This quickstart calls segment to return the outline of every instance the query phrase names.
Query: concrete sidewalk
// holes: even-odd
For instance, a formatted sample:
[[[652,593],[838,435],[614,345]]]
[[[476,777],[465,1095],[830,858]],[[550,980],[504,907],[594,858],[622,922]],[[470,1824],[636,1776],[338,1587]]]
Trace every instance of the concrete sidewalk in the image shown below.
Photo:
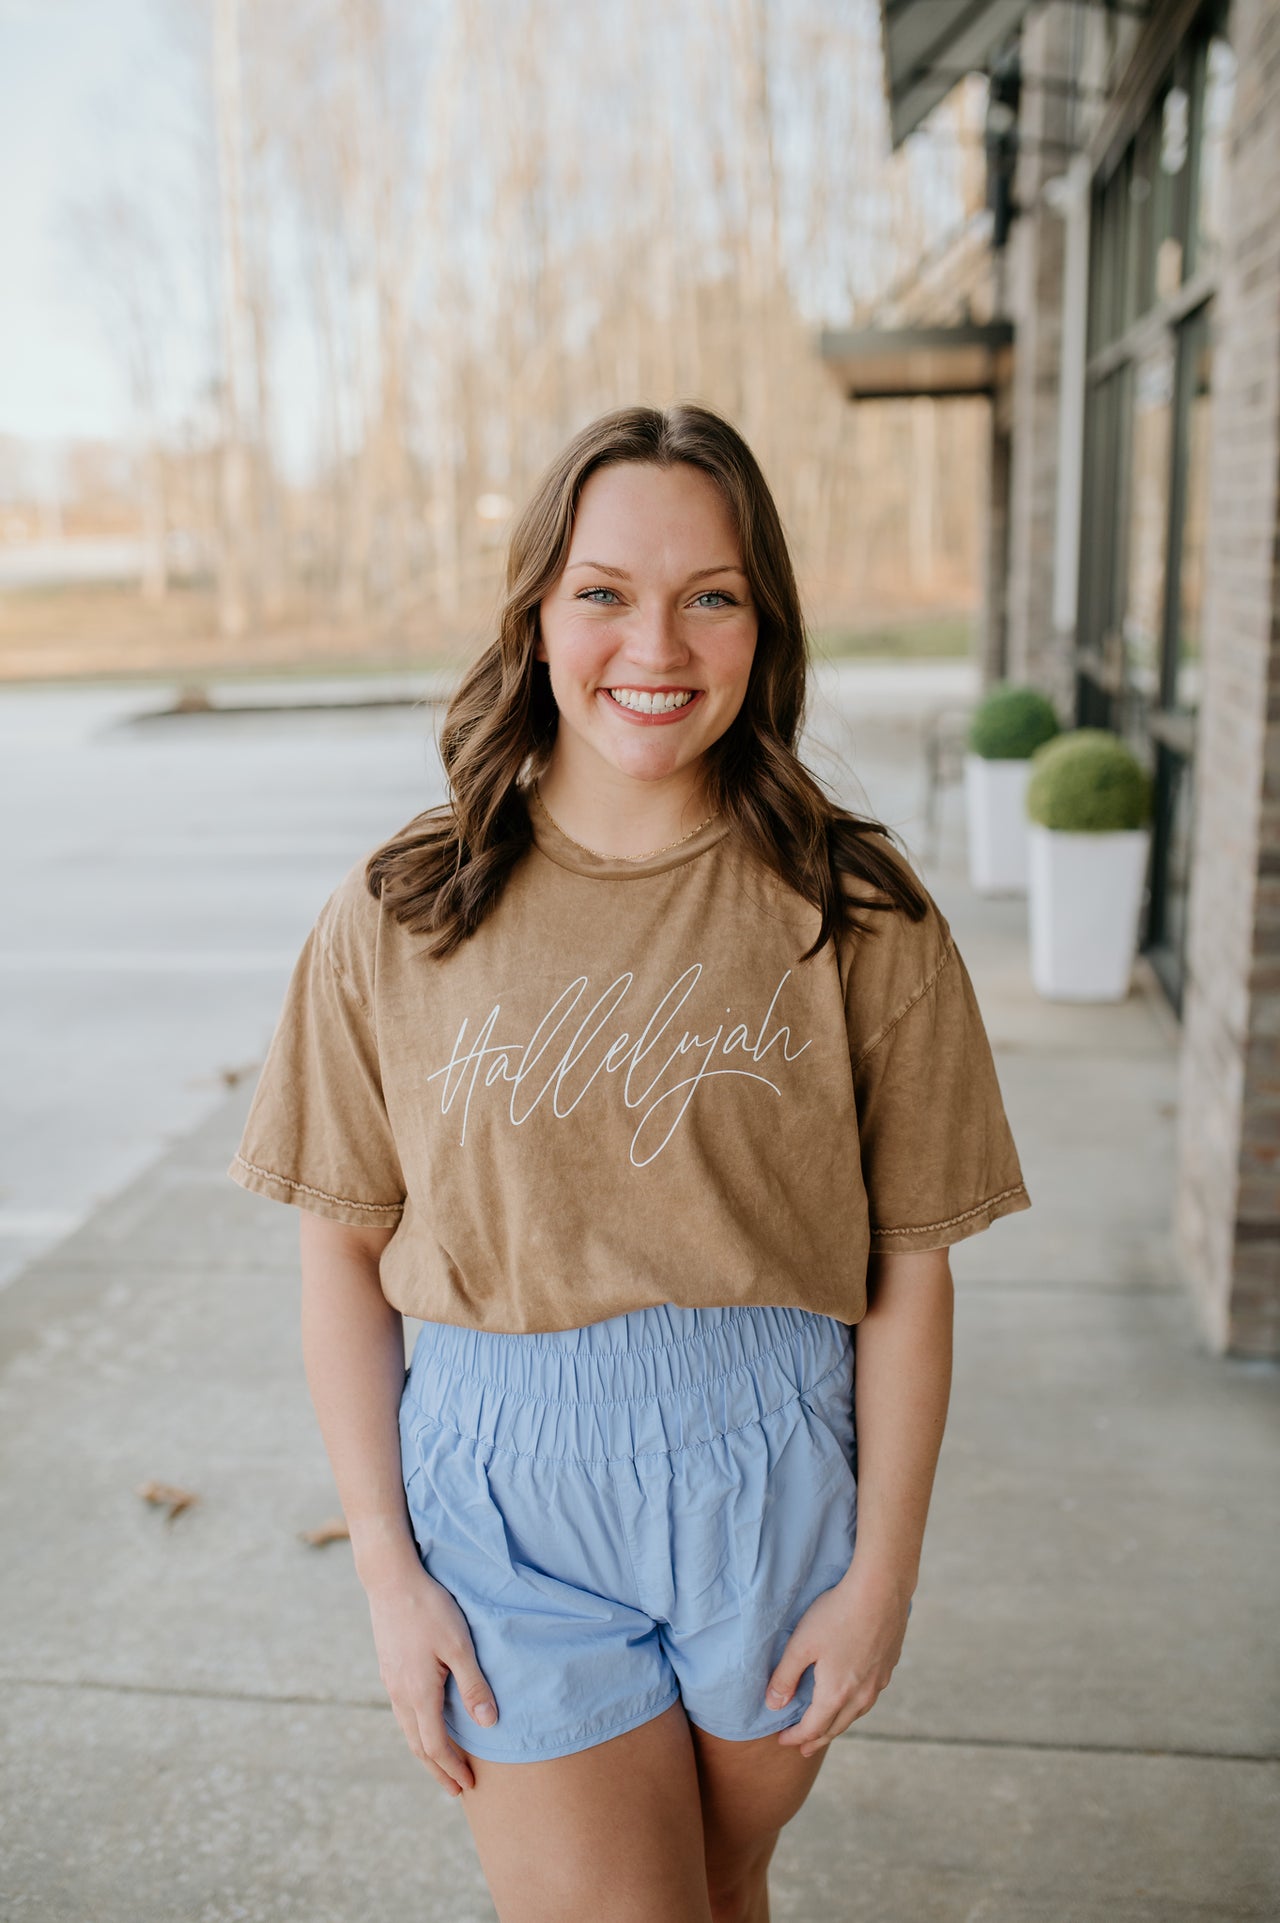
[[[950,794],[932,887],[950,918],[985,1010],[1034,1207],[954,1249],[958,1294],[954,1391],[911,1627],[895,1679],[872,1711],[834,1745],[807,1805],[784,1833],[772,1874],[773,1916],[827,1923],[1177,1923],[1280,1915],[1280,1712],[1276,1655],[1278,1371],[1206,1355],[1172,1266],[1168,1220],[1177,1033],[1145,977],[1124,1006],[1091,1010],[1040,1003],[1027,978],[1024,903],[974,899],[964,882],[958,796]],[[337,1507],[298,1352],[297,1215],[239,1192],[224,1175],[249,1098],[248,1085],[0,1296],[0,1484],[5,1622],[0,1918],[85,1923],[360,1923],[492,1920],[463,1814],[412,1758],[386,1702],[347,1542],[312,1548],[301,1539]],[[911,819],[919,773],[914,726],[853,715],[830,734],[885,816]],[[171,1522],[136,1493],[149,1478],[195,1490],[201,1500]]]

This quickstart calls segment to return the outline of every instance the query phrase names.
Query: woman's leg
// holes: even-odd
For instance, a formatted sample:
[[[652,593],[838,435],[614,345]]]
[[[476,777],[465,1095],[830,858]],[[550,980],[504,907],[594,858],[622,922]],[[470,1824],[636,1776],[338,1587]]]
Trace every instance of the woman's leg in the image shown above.
[[[806,1758],[796,1748],[780,1746],[776,1734],[746,1741],[728,1741],[690,1725],[699,1780],[704,1836],[705,1870],[713,1923],[769,1923],[767,1872],[781,1829],[801,1809],[827,1753],[825,1746]]]
[[[803,1805],[827,1753],[825,1747],[808,1758],[778,1744],[776,1734],[746,1742],[725,1741],[690,1725],[679,1703],[640,1728],[566,1758],[529,1764],[498,1764],[470,1755],[477,1782],[462,1798],[484,1874],[502,1923],[635,1923],[768,1923],[767,1871],[781,1830]]]
[[[659,1716],[620,1736],[557,1760],[501,1764],[470,1755],[476,1783],[461,1799],[500,1923],[701,1923],[713,1923],[707,1892],[698,1771],[687,1717],[678,1701]],[[808,1760],[780,1751],[795,1768],[813,1769],[824,1752]]]

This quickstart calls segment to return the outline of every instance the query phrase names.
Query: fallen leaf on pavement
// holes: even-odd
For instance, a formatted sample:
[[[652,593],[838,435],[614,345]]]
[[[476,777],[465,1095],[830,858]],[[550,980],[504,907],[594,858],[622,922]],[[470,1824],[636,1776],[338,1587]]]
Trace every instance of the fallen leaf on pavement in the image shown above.
[[[349,1532],[345,1518],[340,1517],[332,1518],[313,1529],[300,1532],[300,1539],[312,1546],[321,1546],[333,1540],[349,1539]]]
[[[196,1493],[165,1483],[152,1480],[138,1486],[137,1493],[145,1500],[157,1506],[169,1506],[166,1521],[171,1522],[185,1509],[201,1500]]]

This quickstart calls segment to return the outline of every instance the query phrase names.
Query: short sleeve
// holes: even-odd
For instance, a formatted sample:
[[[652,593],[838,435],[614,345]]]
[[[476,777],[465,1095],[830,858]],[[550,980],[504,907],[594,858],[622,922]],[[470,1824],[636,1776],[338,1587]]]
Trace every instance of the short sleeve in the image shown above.
[[[368,1226],[395,1226],[402,1212],[406,1190],[383,1096],[373,1020],[366,997],[332,952],[332,900],[310,933],[295,964],[278,1021],[262,1068],[238,1149],[226,1172],[245,1189],[340,1222]]]
[[[988,1227],[997,1218],[1031,1206],[1000,1091],[991,1048],[969,973],[945,922],[935,909],[931,917],[937,944],[921,980],[914,984],[906,999],[852,1057],[863,1178],[869,1205],[871,1254],[946,1247]]]

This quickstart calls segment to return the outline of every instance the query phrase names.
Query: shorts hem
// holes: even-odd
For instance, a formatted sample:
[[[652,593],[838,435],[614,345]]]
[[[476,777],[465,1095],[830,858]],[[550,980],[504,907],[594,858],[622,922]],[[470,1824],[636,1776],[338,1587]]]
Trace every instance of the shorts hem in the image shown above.
[[[518,1763],[556,1760],[595,1746],[627,1733],[662,1714],[681,1698],[678,1686],[664,1697],[650,1698],[645,1707],[624,1717],[620,1722],[603,1730],[573,1739],[555,1746],[513,1753],[488,1747],[483,1736],[478,1744],[458,1730],[448,1716],[444,1719],[448,1735],[459,1747],[485,1761]]]
[[[786,1721],[768,1728],[745,1731],[732,1731],[713,1727],[689,1711],[686,1705],[688,1719],[696,1728],[721,1740],[736,1742],[758,1741],[761,1737],[781,1734],[784,1730],[794,1727],[802,1720],[807,1709],[803,1707]]]

